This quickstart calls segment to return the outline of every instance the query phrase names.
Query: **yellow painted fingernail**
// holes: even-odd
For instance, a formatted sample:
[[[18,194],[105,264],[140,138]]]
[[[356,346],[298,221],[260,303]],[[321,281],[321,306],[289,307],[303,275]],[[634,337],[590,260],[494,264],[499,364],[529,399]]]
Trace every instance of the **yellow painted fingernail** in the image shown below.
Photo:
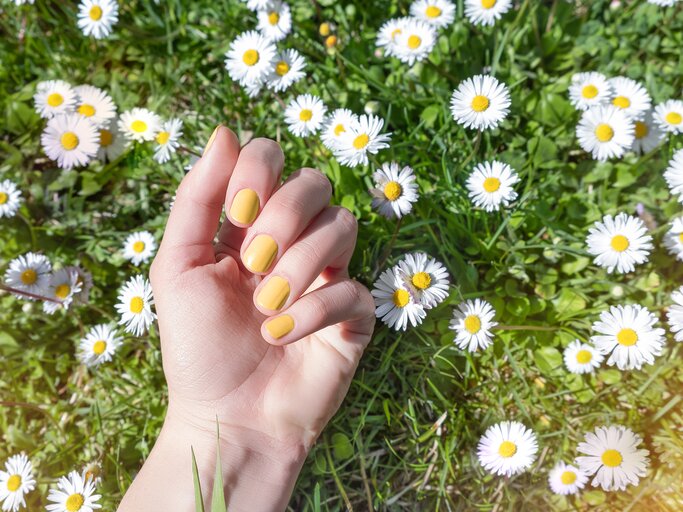
[[[258,214],[260,203],[258,195],[254,190],[248,189],[242,189],[234,197],[230,210],[230,216],[236,221],[243,224],[251,224]]]
[[[294,326],[294,322],[293,318],[289,315],[282,315],[268,321],[265,325],[267,331],[273,338],[278,339],[284,336],[293,330]]]
[[[273,238],[264,234],[255,237],[249,245],[244,254],[243,263],[251,272],[258,273],[266,272],[274,260],[278,251],[278,246]]]
[[[290,287],[287,279],[277,276],[270,277],[262,288],[257,296],[257,304],[266,309],[276,311],[282,308],[289,297],[290,291]]]
[[[209,139],[205,147],[203,154],[204,155],[208,152],[214,141],[216,137],[218,131],[221,126],[222,125],[217,125]]]

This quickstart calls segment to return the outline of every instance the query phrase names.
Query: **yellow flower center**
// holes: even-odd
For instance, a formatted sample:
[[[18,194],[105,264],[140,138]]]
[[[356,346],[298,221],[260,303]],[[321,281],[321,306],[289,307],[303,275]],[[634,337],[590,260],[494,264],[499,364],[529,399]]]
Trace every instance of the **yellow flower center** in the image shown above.
[[[368,144],[370,139],[368,135],[366,134],[361,134],[354,139],[353,144],[354,148],[358,150],[364,149]]]
[[[308,109],[302,109],[299,115],[299,119],[304,122],[310,121],[312,119],[313,115],[313,114],[312,110]]]
[[[94,106],[87,104],[83,104],[78,107],[78,113],[86,117],[92,117],[96,112]]]
[[[113,140],[113,133],[110,131],[106,129],[101,129],[100,132],[100,142],[101,146],[106,147],[110,146],[112,144]]]
[[[164,145],[168,142],[170,137],[170,133],[166,131],[161,131],[156,137],[157,144]]]
[[[338,137],[343,133],[346,131],[346,130],[343,124],[340,123],[336,125],[336,126],[334,129],[334,134]]]
[[[498,453],[501,457],[508,458],[512,457],[517,451],[517,447],[514,442],[508,441],[503,441],[499,447]]]
[[[4,192],[0,191],[0,205],[3,205],[7,203],[9,198],[8,194]]]
[[[468,315],[464,321],[464,326],[467,331],[471,334],[476,334],[480,331],[481,327],[481,321],[479,317],[475,315]]]
[[[69,151],[75,149],[79,143],[79,139],[77,135],[73,132],[65,132],[60,139],[61,144],[65,150]]]
[[[678,236],[680,242],[683,243],[683,233],[680,233]]]
[[[576,355],[576,359],[579,364],[586,364],[590,362],[592,358],[592,354],[590,351],[586,350],[579,350]]]
[[[423,272],[418,272],[411,278],[412,285],[421,290],[427,289],[431,284],[431,277],[429,273]]]
[[[33,269],[28,268],[21,273],[20,278],[23,284],[28,285],[32,285],[36,283],[37,279],[37,272]]]
[[[496,4],[496,0],[481,0],[481,4],[483,8],[488,9],[492,8]]]
[[[647,136],[648,132],[649,132],[648,128],[646,124],[640,121],[636,121],[635,124],[635,135],[636,139],[641,139]]]
[[[71,290],[70,286],[67,284],[60,284],[62,285],[58,285],[55,289],[55,296],[63,300],[67,298]]]
[[[319,34],[323,37],[327,37],[330,33],[331,31],[330,24],[326,22],[320,24],[319,29]]]
[[[573,484],[576,480],[577,477],[575,472],[571,471],[564,471],[561,475],[560,479],[563,484],[565,485],[569,485]]]
[[[335,35],[331,35],[326,38],[325,43],[326,47],[330,48],[334,47],[337,43],[337,38]]]
[[[485,179],[483,186],[486,192],[491,193],[498,191],[501,185],[501,183],[499,179],[495,177],[489,177]]]
[[[249,49],[244,52],[243,57],[243,62],[248,66],[252,66],[259,62],[259,52],[253,49]]]
[[[628,238],[622,235],[615,235],[611,241],[611,245],[612,249],[618,252],[624,252],[629,248],[630,244]]]
[[[638,340],[638,335],[633,329],[629,328],[622,328],[617,334],[617,339],[618,343],[624,346],[633,346]]]
[[[614,131],[610,125],[602,123],[596,127],[595,132],[596,138],[601,142],[607,142],[611,140],[614,136]]]
[[[271,25],[277,25],[279,21],[280,17],[278,13],[273,11],[274,12],[270,12],[268,16],[268,20]]]
[[[65,507],[68,512],[78,512],[84,504],[84,497],[80,494],[76,493],[71,495],[66,499]]]
[[[618,96],[613,99],[613,105],[619,108],[625,109],[629,107],[630,107],[631,103],[629,99],[626,97],[622,96]]]
[[[147,131],[148,127],[146,122],[141,120],[134,120],[131,124],[131,128],[134,132],[139,133],[143,133]]]
[[[404,308],[410,301],[410,293],[405,290],[401,289],[397,289],[393,295],[393,302],[397,308]]]
[[[7,490],[11,492],[14,492],[18,490],[21,485],[22,481],[22,480],[21,476],[17,474],[13,474],[8,478],[7,483]]]
[[[136,296],[131,299],[130,304],[130,311],[135,314],[138,314],[142,312],[144,307],[144,302],[142,298],[138,296]]]
[[[275,71],[277,75],[282,76],[286,75],[288,72],[290,68],[287,62],[283,61],[279,61],[276,65],[275,67]]]
[[[422,42],[422,40],[419,36],[412,34],[414,35],[409,36],[407,43],[407,46],[412,50],[419,48]]]
[[[98,5],[94,5],[90,8],[89,12],[89,16],[91,20],[96,21],[100,20],[102,17],[103,12],[102,11],[101,7],[97,6]]]
[[[592,99],[596,97],[597,96],[599,92],[597,87],[591,84],[583,87],[582,92],[582,96],[587,99]]]
[[[143,252],[145,248],[145,243],[142,241],[136,241],[133,245],[132,249],[133,249],[134,252],[139,253]]]
[[[391,36],[392,40],[395,40],[396,37],[402,33],[402,29],[398,28],[396,28],[396,29],[392,31]]]
[[[683,117],[680,113],[676,112],[669,112],[666,116],[665,118],[667,123],[674,125],[678,125],[682,123],[683,121]]]
[[[612,449],[608,449],[603,453],[601,457],[602,463],[606,466],[611,467],[615,467],[619,466],[622,462],[623,458],[619,451]]]
[[[471,108],[476,112],[482,112],[488,109],[490,103],[488,97],[481,95],[476,95],[472,100],[471,104]]]
[[[395,201],[400,197],[402,192],[402,188],[400,184],[394,181],[389,181],[384,187],[383,192],[386,198],[390,201]]]
[[[97,355],[100,355],[104,353],[106,349],[107,345],[106,341],[102,340],[97,340],[93,345],[92,351]]]
[[[57,107],[61,105],[63,103],[64,99],[62,95],[58,93],[53,93],[48,96],[46,102],[47,100],[48,105],[52,107]]]
[[[430,5],[426,8],[425,13],[428,18],[437,18],[441,15],[442,11],[439,7],[431,5]]]

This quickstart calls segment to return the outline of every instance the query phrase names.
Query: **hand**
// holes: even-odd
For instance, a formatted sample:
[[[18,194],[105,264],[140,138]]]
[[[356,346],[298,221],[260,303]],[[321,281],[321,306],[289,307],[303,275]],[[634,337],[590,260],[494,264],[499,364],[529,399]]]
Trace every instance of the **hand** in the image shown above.
[[[240,150],[237,136],[225,127],[218,127],[201,158],[181,183],[151,275],[159,323],[164,368],[169,390],[169,405],[165,426],[153,452],[118,510],[193,510],[190,444],[195,450],[206,491],[212,479],[215,449],[216,420],[220,428],[225,487],[230,510],[283,510],[307,452],[342,401],[374,326],[374,305],[368,290],[348,276],[347,267],[355,246],[357,226],[354,216],[344,208],[328,206],[332,186],[321,172],[310,169],[297,170],[280,186],[284,157],[279,145],[267,139],[254,139]],[[159,462],[154,474],[176,463],[177,487],[166,482],[151,502],[149,495],[154,486],[138,484],[156,458]],[[216,234],[223,206],[228,216]],[[169,498],[181,487],[189,496]],[[271,497],[263,496],[274,486]]]

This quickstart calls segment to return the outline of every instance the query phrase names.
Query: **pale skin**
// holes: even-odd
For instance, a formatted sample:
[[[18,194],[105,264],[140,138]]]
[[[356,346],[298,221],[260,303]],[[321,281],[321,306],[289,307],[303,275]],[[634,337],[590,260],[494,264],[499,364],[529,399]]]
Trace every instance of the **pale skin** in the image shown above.
[[[195,511],[190,447],[196,455],[207,511],[215,467],[217,422],[219,429],[224,488],[229,511],[280,511],[286,508],[298,474],[313,443],[342,402],[374,326],[374,305],[367,288],[349,278],[348,264],[354,249],[357,231],[356,218],[346,209],[330,206],[331,185],[322,172],[301,168],[281,184],[284,156],[278,144],[268,139],[254,139],[241,149],[235,133],[219,125],[202,156],[181,184],[150,274],[158,317],[164,370],[168,386],[169,404],[163,427],[153,449],[119,505],[118,512],[132,512],[160,510]],[[277,245],[273,262],[261,269],[251,259],[255,251],[247,251],[255,236],[267,234]],[[278,293],[274,309],[264,308],[267,282],[276,276],[289,285],[289,294]],[[254,191],[241,196],[259,197],[256,208],[239,208],[233,204],[239,191]],[[222,209],[228,218],[219,226]]]

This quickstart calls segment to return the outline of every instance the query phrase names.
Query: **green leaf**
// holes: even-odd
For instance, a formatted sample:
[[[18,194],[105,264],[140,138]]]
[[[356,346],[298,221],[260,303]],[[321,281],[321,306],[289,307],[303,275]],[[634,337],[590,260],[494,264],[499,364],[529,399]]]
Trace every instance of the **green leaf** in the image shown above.
[[[195,504],[195,512],[204,512],[204,507],[201,486],[196,460],[193,448],[191,448],[192,458],[192,467],[194,488]]]
[[[216,462],[215,473],[212,492],[211,507],[211,512],[226,512],[227,508],[225,500],[224,487],[222,475],[222,467],[220,455],[220,438],[217,423],[217,441]]]
[[[349,439],[345,434],[340,433],[336,433],[332,435],[333,452],[336,459],[347,459],[353,457],[353,447]]]
[[[543,373],[551,374],[557,368],[562,365],[562,355],[558,350],[553,347],[546,347],[548,346],[537,349],[534,353],[534,359],[539,370]]]

